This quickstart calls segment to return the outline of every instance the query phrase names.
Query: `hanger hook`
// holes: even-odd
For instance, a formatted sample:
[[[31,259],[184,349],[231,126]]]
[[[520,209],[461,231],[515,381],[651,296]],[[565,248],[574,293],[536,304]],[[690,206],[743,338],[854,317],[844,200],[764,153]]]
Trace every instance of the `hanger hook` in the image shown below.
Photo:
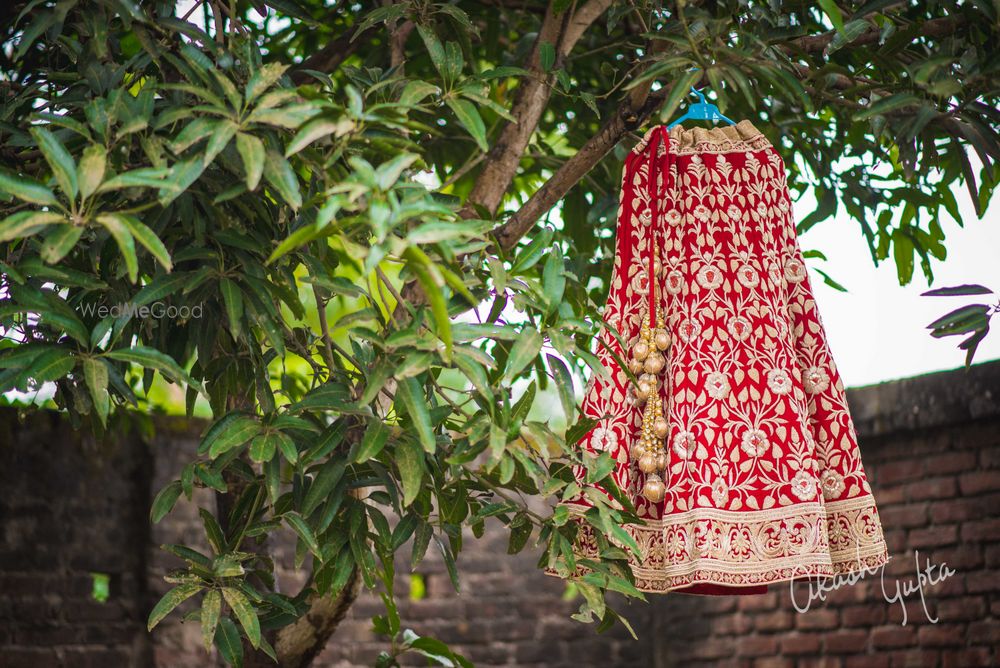
[[[704,94],[699,90],[691,86],[691,90],[694,95],[698,98],[700,104],[706,104],[706,98]]]

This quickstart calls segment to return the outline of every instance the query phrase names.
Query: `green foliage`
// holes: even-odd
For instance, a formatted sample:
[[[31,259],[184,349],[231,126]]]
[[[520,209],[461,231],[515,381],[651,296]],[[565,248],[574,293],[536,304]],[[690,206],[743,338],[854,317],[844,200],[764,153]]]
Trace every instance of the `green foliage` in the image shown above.
[[[942,211],[958,219],[951,184],[964,179],[981,212],[997,183],[996,16],[987,4],[853,9],[829,2],[790,9],[733,2],[660,7],[647,3],[612,3],[569,55],[544,39],[535,48],[546,5],[412,2],[331,6],[318,0],[195,3],[189,16],[178,16],[172,3],[44,1],[5,6],[0,91],[0,272],[0,393],[55,387],[55,405],[100,434],[114,434],[131,408],[149,409],[158,387],[183,396],[187,409],[212,415],[195,459],[155,497],[150,516],[157,522],[201,487],[218,493],[220,511],[199,510],[210,554],[180,545],[163,546],[184,564],[167,578],[173,587],[150,613],[150,629],[184,603],[196,606],[204,643],[233,665],[242,665],[249,651],[275,657],[274,636],[305,614],[313,595],[337,596],[357,577],[381,593],[386,611],[373,621],[390,646],[379,665],[412,651],[442,665],[468,665],[444,645],[403,628],[392,587],[397,551],[409,547],[414,568],[433,545],[457,588],[464,527],[481,536],[487,521],[507,527],[511,554],[535,543],[543,549],[540,564],[574,579],[582,619],[605,629],[622,618],[604,602],[608,590],[639,597],[625,559],[639,549],[620,526],[638,518],[609,475],[614,463],[568,448],[594,424],[577,415],[574,385],[603,370],[590,349],[598,326],[592,316],[607,292],[623,143],[567,192],[559,219],[540,226],[507,253],[493,245],[493,229],[622,108],[622,95],[661,78],[664,117],[681,105],[698,66],[727,116],[753,118],[786,153],[791,188],[816,190],[819,209],[800,223],[802,231],[832,216],[841,204],[860,224],[876,262],[893,257],[903,283],[945,256]],[[554,90],[498,213],[466,205],[487,152],[510,121],[525,77],[545,76]],[[563,508],[539,513],[531,497],[553,503],[580,493],[573,470],[583,473],[594,508],[581,520],[594,528],[601,560],[580,560],[571,550],[577,527]],[[265,540],[279,531],[296,538],[296,566],[307,569],[306,588],[292,595],[276,592]],[[527,417],[533,402],[551,383],[569,429]],[[946,38],[915,39],[927,20],[945,12],[957,18]],[[830,169],[845,152],[881,168]],[[834,29],[819,49],[798,40]],[[984,165],[977,179],[966,152],[970,145]],[[941,324],[957,331],[969,323],[958,317]]]

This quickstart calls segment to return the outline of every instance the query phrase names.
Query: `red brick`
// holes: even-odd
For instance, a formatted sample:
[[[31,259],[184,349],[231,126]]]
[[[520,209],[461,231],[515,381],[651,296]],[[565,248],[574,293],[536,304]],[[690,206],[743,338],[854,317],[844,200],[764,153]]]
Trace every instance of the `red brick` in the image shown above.
[[[927,504],[923,503],[915,504],[891,506],[880,511],[880,516],[883,527],[904,528],[919,527],[926,526],[928,522]]]
[[[963,541],[976,542],[996,542],[1000,541],[1000,519],[995,518],[986,520],[967,522],[962,525],[961,533]]]
[[[880,627],[873,630],[871,634],[871,641],[873,646],[877,648],[894,647],[904,647],[912,645],[915,641],[916,632],[912,626],[904,626],[895,626]]]
[[[956,495],[957,487],[955,479],[950,477],[939,477],[908,483],[905,486],[905,493],[908,500],[913,501],[952,498]]]
[[[828,609],[810,609],[808,612],[796,615],[795,624],[798,629],[803,630],[813,630],[832,629],[838,627],[839,623],[839,616],[836,610]]]
[[[915,648],[910,650],[900,651],[895,651],[890,653],[890,664],[892,668],[925,668],[928,666],[936,666],[938,662],[938,651],[923,648]]]
[[[969,593],[992,592],[996,592],[997,589],[998,577],[996,573],[981,572],[979,573],[971,573],[965,576],[964,581],[966,589]]]
[[[965,625],[939,623],[926,625],[921,627],[918,632],[918,639],[921,646],[928,647],[958,647],[965,644]]]
[[[712,629],[714,634],[722,636],[733,635],[742,635],[748,633],[752,627],[752,620],[751,616],[739,612],[720,616],[712,622]]]
[[[817,653],[820,649],[820,636],[817,634],[793,634],[783,636],[781,640],[781,650],[782,654],[796,655]]]
[[[877,504],[880,510],[884,507],[896,504],[900,504],[904,502],[905,498],[905,490],[904,485],[884,486],[876,485],[876,489],[875,496]]]
[[[958,529],[957,525],[938,525],[921,529],[914,529],[910,531],[907,541],[907,545],[911,550],[918,549],[931,548],[952,545],[956,543],[958,539]]]
[[[863,652],[868,643],[869,635],[868,631],[841,631],[826,635],[824,642],[824,651],[828,653],[839,654],[857,654]]]
[[[777,638],[773,635],[751,635],[737,639],[737,655],[741,657],[749,657],[768,656],[775,655],[778,650],[778,645]]]
[[[765,594],[757,595],[740,596],[738,603],[739,610],[744,611],[751,611],[772,610],[778,607],[778,595],[776,591],[772,590]]]
[[[790,659],[779,657],[767,657],[756,659],[753,663],[753,668],[794,668],[794,662]]]
[[[878,467],[877,472],[877,481],[878,485],[894,484],[911,480],[920,479],[923,475],[924,470],[922,457],[890,462]]]
[[[854,605],[846,607],[841,610],[841,616],[842,622],[845,627],[872,627],[883,623],[886,619],[886,607],[881,600],[875,603],[864,605]]]
[[[890,668],[889,658],[887,654],[878,654],[874,655],[868,655],[848,657],[845,664],[845,668]]]
[[[1000,620],[994,619],[986,619],[970,623],[968,627],[968,636],[972,645],[983,645],[995,647],[1000,647]]]
[[[969,496],[994,491],[1000,490],[1000,471],[975,471],[959,475],[959,485],[962,495]]]
[[[984,513],[984,508],[978,499],[954,498],[956,499],[942,500],[932,503],[929,510],[931,521],[935,524],[961,522],[982,517]]]
[[[943,599],[937,602],[936,606],[931,608],[931,614],[943,623],[965,621],[974,621],[982,619],[986,614],[987,606],[984,598],[980,596],[967,596],[963,597]]]
[[[927,471],[937,474],[947,474],[975,470],[976,466],[977,457],[975,452],[950,452],[927,457],[924,459]]]
[[[770,631],[785,631],[791,629],[793,624],[793,613],[788,611],[780,610],[757,614],[754,619],[754,625],[757,630]]]
[[[980,647],[946,651],[942,653],[942,668],[986,668],[996,665],[993,654],[989,649]]]

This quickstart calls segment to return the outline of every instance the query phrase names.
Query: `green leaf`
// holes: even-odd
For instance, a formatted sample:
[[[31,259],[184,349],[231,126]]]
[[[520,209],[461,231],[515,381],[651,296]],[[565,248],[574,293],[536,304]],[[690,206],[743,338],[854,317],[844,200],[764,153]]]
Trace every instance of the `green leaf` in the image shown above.
[[[410,80],[404,88],[400,98],[400,102],[407,106],[415,105],[428,96],[440,94],[441,90],[440,88],[425,81],[417,80]]]
[[[968,296],[986,294],[993,294],[993,290],[977,284],[965,284],[956,286],[946,287],[931,290],[921,293],[921,296]]]
[[[255,100],[278,81],[287,69],[289,65],[278,63],[271,63],[264,65],[253,74],[247,84],[245,95],[245,100],[248,105]]]
[[[556,56],[555,46],[550,42],[546,41],[542,41],[539,48],[539,54],[540,64],[544,72],[549,72],[555,64]]]
[[[263,171],[264,177],[277,191],[281,196],[293,209],[297,210],[302,204],[302,200],[297,176],[288,161],[280,154],[274,151],[268,151],[264,164]]]
[[[95,192],[103,180],[106,168],[106,150],[102,145],[92,144],[85,149],[77,169],[77,180],[79,184],[81,197],[85,199]]]
[[[105,216],[116,216],[124,224],[135,239],[139,241],[168,272],[172,270],[172,262],[169,252],[161,241],[151,229],[134,216],[124,214],[110,213]]]
[[[835,0],[819,0],[817,3],[830,20],[837,32],[842,33],[844,29],[843,13],[834,1]]]
[[[362,440],[352,458],[352,463],[362,463],[374,458],[380,453],[385,446],[387,442],[389,434],[389,430],[381,419],[370,420]]]
[[[701,76],[701,70],[687,71],[679,77],[671,89],[660,110],[660,119],[664,122],[668,121],[673,115],[680,103],[688,94],[693,85]]]
[[[283,518],[289,526],[299,537],[313,555],[322,560],[322,555],[316,538],[313,532],[305,521],[297,513],[286,513]]]
[[[55,195],[50,189],[35,181],[27,178],[15,175],[4,170],[0,170],[0,192],[7,193],[23,201],[44,206],[55,206],[58,202]]]
[[[873,25],[866,19],[855,19],[842,26],[825,49],[825,55],[829,56],[831,54],[850,44],[859,37],[870,29]]]
[[[146,630],[150,631],[172,611],[179,605],[186,600],[203,589],[201,584],[190,583],[180,585],[167,592],[154,607],[149,616]]]
[[[228,278],[222,278],[220,281],[220,290],[222,294],[229,323],[231,332],[234,340],[238,339],[241,329],[241,321],[243,314],[243,303],[242,292],[235,282]]]
[[[150,518],[152,523],[156,524],[171,511],[182,491],[181,482],[176,479],[164,487],[155,497],[150,510]]]
[[[255,136],[241,132],[236,134],[236,146],[243,163],[246,176],[246,184],[249,191],[255,190],[259,184],[263,171],[266,151],[263,142]]]
[[[146,284],[132,299],[132,304],[137,307],[153,303],[173,294],[191,282],[191,274],[186,272],[181,272],[170,274],[161,274]]]
[[[134,238],[120,214],[105,214],[97,215],[97,222],[104,226],[115,240],[125,262],[129,277],[131,282],[135,283],[138,278],[138,264],[135,249]]]
[[[422,389],[416,378],[410,377],[398,382],[396,398],[401,401],[415,428],[421,444],[426,452],[433,454],[436,449],[436,440],[434,435],[428,406]]]
[[[209,456],[213,459],[233,449],[243,445],[259,434],[262,428],[259,422],[252,418],[241,416],[227,423],[221,431],[213,435],[214,437],[209,448]]]
[[[303,500],[301,508],[301,516],[308,518],[314,510],[327,500],[342,478],[346,468],[347,460],[344,456],[333,456],[323,464],[313,480]]]
[[[249,450],[249,455],[251,460],[257,463],[269,462],[274,457],[276,450],[276,442],[269,432],[265,432],[254,437],[251,442]]]
[[[517,375],[537,358],[543,344],[543,339],[539,331],[526,327],[520,334],[511,349],[504,375],[506,381],[512,381]]]
[[[61,213],[45,211],[22,211],[13,214],[0,221],[0,243],[35,234],[51,224],[64,223],[68,224],[68,220]]]
[[[83,228],[72,225],[61,225],[47,235],[40,249],[40,255],[45,262],[51,264],[57,263],[61,260],[73,249],[83,233]]]
[[[227,119],[221,119],[215,125],[213,131],[206,146],[203,160],[205,165],[210,164],[220,152],[224,150],[238,130],[239,126],[231,120]]]
[[[218,590],[213,589],[207,592],[202,602],[202,606],[200,616],[200,622],[203,641],[206,650],[210,650],[214,640],[221,613],[221,596]]]
[[[418,22],[417,27],[419,35],[424,43],[433,64],[438,71],[443,77],[447,71],[447,67],[444,48],[431,28]]]
[[[241,637],[235,623],[227,617],[222,617],[219,621],[216,631],[215,638],[215,644],[218,648],[223,659],[236,668],[242,668],[243,664],[243,647]]]
[[[261,635],[259,621],[256,612],[245,595],[234,587],[222,587],[222,594],[243,628],[252,646],[257,649],[260,645]]]
[[[876,115],[883,115],[906,106],[921,103],[920,98],[908,93],[901,93],[880,99],[871,104],[866,108],[854,114],[852,118],[855,121],[861,121],[866,120]]]
[[[424,453],[420,445],[412,439],[404,438],[397,443],[395,461],[400,473],[400,478],[403,494],[403,506],[409,506],[419,494],[425,470]]]
[[[33,360],[21,373],[19,377],[25,379],[31,378],[38,383],[54,381],[62,378],[72,371],[75,366],[75,359],[67,349],[57,348],[44,351]]]
[[[176,382],[182,382],[195,387],[200,387],[171,357],[161,351],[143,346],[135,346],[129,349],[120,349],[104,353],[106,357],[117,360],[136,364],[146,369],[152,369],[160,372],[167,378]]]
[[[297,153],[317,139],[330,135],[337,137],[344,135],[355,127],[354,122],[348,118],[333,120],[326,118],[316,118],[304,124],[292,141],[287,146],[285,152],[285,158]]]
[[[60,187],[70,200],[74,200],[77,196],[79,191],[76,166],[70,154],[56,136],[46,128],[34,125],[30,130],[55,177]]]
[[[107,389],[108,381],[108,370],[106,364],[98,359],[88,357],[83,359],[84,376],[95,408],[102,423],[105,424],[110,411],[110,397]]]
[[[466,100],[451,98],[446,98],[446,103],[452,110],[460,122],[475,140],[480,150],[485,152],[489,150],[489,146],[486,137],[486,131],[484,123],[479,113],[474,104]]]
[[[557,244],[549,254],[543,270],[543,290],[548,306],[548,313],[554,312],[562,301],[566,283],[563,260],[561,251]]]

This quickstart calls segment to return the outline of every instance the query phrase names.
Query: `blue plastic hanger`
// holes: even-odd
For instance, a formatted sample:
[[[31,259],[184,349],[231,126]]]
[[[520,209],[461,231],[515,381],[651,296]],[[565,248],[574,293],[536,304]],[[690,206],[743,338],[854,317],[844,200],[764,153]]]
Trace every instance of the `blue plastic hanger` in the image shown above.
[[[735,122],[723,115],[715,104],[706,101],[705,95],[692,86],[691,89],[692,93],[697,96],[699,101],[688,106],[686,112],[668,125],[668,129],[671,128],[685,120],[691,119],[692,120],[724,121],[731,125],[735,125]]]

